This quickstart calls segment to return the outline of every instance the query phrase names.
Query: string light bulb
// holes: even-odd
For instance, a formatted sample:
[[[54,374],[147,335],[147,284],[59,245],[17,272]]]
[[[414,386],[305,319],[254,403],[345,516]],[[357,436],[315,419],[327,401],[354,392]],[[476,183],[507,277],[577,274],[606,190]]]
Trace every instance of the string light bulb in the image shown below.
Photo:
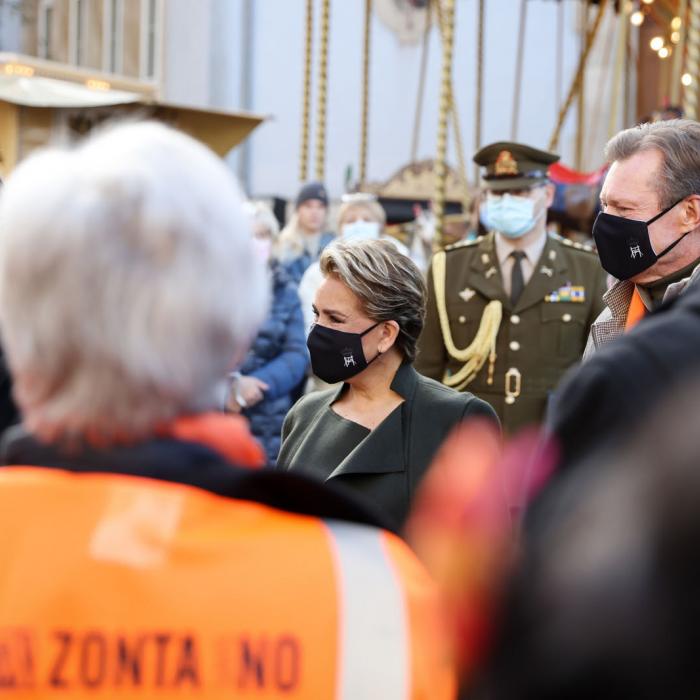
[[[638,27],[642,25],[644,21],[644,14],[639,10],[632,13],[630,17],[630,21],[632,25]]]
[[[673,31],[671,34],[671,41],[675,44],[679,43],[680,39],[680,32],[678,31]]]
[[[651,39],[650,44],[650,48],[654,51],[659,51],[664,45],[664,40],[662,36],[656,36]]]
[[[685,87],[689,87],[692,83],[693,81],[692,76],[688,73],[684,73],[681,78],[681,82]]]
[[[671,21],[671,28],[672,30],[677,31],[681,28],[682,24],[682,21],[680,17],[676,15]]]
[[[659,58],[663,59],[667,58],[670,54],[671,53],[669,48],[664,46],[659,49],[658,54]]]

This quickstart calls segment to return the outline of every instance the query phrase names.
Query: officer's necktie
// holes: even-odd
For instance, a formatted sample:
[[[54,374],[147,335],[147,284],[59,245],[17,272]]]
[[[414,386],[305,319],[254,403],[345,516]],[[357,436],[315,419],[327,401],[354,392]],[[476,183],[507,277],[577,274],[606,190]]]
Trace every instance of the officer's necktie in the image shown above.
[[[516,304],[521,295],[525,285],[521,261],[527,256],[525,252],[516,250],[510,253],[510,257],[513,257],[513,262],[511,274],[511,293],[510,297],[512,306]]]

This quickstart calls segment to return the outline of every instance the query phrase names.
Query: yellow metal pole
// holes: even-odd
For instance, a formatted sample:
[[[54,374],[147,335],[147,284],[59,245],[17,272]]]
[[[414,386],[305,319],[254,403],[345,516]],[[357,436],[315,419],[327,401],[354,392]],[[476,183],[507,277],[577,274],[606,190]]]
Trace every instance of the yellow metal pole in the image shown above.
[[[326,134],[327,102],[328,60],[328,45],[330,18],[330,0],[323,0],[320,35],[320,51],[318,97],[316,145],[316,166],[315,175],[317,180],[323,181],[325,176],[325,156]]]
[[[446,164],[448,119],[452,104],[452,70],[455,0],[445,0],[442,16],[442,64],[441,85],[435,168],[435,194],[433,208],[436,223],[434,247],[443,248],[444,213],[446,194]]]
[[[481,146],[482,132],[482,118],[483,70],[484,44],[485,6],[485,0],[479,0],[478,5],[477,44],[476,88],[475,113],[475,127],[474,150],[475,152],[479,150]],[[479,167],[476,163],[474,166],[474,182],[478,185],[479,175]]]
[[[365,0],[365,16],[363,50],[363,70],[362,103],[361,145],[360,154],[359,178],[360,190],[366,182],[368,143],[369,90],[370,77],[369,73],[370,65],[371,31],[371,26],[372,0]]]
[[[302,182],[306,181],[308,174],[308,161],[310,126],[311,92],[312,64],[313,11],[313,0],[306,0],[305,35],[304,71],[303,90],[302,121],[302,127],[300,157],[300,168],[299,175]]]

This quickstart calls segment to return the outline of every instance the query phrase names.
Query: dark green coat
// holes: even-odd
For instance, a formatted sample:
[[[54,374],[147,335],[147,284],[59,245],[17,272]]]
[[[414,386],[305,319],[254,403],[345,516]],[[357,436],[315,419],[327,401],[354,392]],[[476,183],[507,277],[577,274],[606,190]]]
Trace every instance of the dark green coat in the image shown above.
[[[514,308],[505,296],[493,237],[492,233],[473,242],[457,245],[447,250],[445,291],[447,312],[452,336],[458,350],[467,347],[475,337],[486,305],[490,300],[501,300],[503,307],[503,316],[497,338],[495,369],[492,385],[487,384],[488,360],[467,388],[495,408],[506,433],[511,433],[528,424],[539,422],[543,419],[548,396],[557,385],[564,372],[582,356],[590,326],[604,307],[602,296],[605,290],[605,276],[596,253],[590,248],[550,234],[532,276]],[[416,369],[426,376],[441,380],[445,372],[456,373],[464,364],[448,356],[439,323],[433,279],[430,271],[428,279],[428,301],[426,321],[418,346]],[[557,291],[568,287],[584,287],[584,301],[553,300]],[[515,388],[514,373],[520,374],[520,394],[506,399],[506,374],[511,370],[511,389]]]
[[[277,462],[278,469],[308,472],[309,466],[305,461],[305,446],[322,440],[328,444],[328,459],[321,469],[329,480],[346,485],[363,496],[381,512],[396,530],[400,529],[408,513],[414,492],[440,445],[454,426],[469,417],[481,416],[496,422],[495,413],[490,406],[468,393],[459,393],[417,373],[410,364],[403,364],[398,371],[390,388],[405,399],[400,409],[401,419],[390,431],[382,430],[383,423],[371,433],[347,456],[335,454],[333,435],[319,435],[315,428],[320,419],[344,389],[332,389],[306,395],[293,406],[284,423],[282,445]],[[320,465],[313,465],[317,473]]]

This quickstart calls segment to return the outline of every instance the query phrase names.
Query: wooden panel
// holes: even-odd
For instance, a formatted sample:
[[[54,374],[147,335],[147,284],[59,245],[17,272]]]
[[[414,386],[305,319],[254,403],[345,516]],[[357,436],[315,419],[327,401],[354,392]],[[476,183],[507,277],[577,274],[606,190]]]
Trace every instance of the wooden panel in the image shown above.
[[[54,115],[54,110],[50,109],[21,107],[19,113],[18,162],[24,159],[35,150],[44,146],[50,142],[53,131]]]
[[[7,177],[9,173],[17,163],[18,156],[19,136],[19,108],[8,103],[0,102],[0,175],[3,179]]]

